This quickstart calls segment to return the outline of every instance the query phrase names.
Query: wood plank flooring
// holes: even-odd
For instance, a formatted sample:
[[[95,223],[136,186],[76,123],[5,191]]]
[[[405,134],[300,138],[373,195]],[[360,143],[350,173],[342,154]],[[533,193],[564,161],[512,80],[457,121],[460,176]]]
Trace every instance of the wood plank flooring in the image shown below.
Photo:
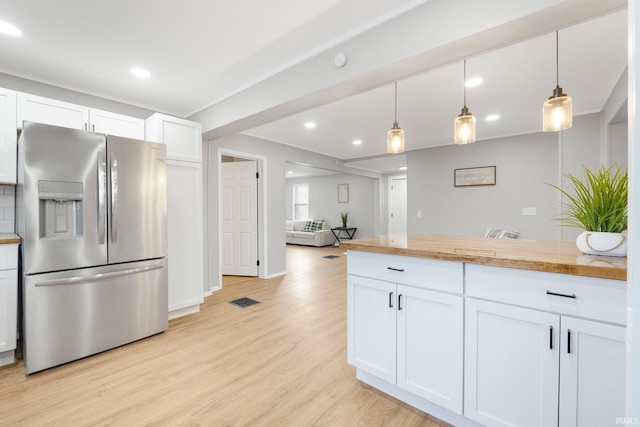
[[[0,368],[0,426],[272,426],[418,426],[441,427],[448,425],[360,382],[355,377],[355,369],[346,363],[346,256],[340,248],[315,248],[287,246],[287,275],[267,280],[239,277],[225,277],[223,289],[205,300],[200,313],[173,320],[167,332],[97,355],[25,377],[23,362]],[[262,303],[242,309],[227,303],[241,297],[254,298]],[[339,255],[335,260],[324,259],[324,255]]]

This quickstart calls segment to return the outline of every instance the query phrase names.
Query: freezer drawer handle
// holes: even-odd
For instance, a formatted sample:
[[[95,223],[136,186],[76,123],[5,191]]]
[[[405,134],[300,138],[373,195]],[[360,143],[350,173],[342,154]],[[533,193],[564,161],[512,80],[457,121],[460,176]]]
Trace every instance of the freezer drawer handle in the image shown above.
[[[118,230],[117,226],[118,222],[118,174],[117,159],[114,152],[109,153],[110,161],[111,187],[111,241],[116,243],[118,235]]]
[[[121,276],[146,272],[163,268],[165,264],[156,264],[148,266],[127,269],[104,273],[100,273],[88,276],[78,276],[47,280],[40,281],[35,283],[34,286],[38,287],[43,286],[52,286],[66,284],[73,284],[91,281],[106,279]]]

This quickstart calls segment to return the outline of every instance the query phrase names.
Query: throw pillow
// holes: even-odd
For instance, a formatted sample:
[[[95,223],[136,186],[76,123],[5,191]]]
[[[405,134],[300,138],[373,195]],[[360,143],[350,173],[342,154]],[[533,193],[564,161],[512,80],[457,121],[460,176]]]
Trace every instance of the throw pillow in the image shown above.
[[[324,220],[310,220],[305,224],[305,228],[302,230],[308,232],[313,232],[319,230],[321,230],[324,222]]]
[[[485,237],[494,238],[506,238],[515,239],[519,236],[519,232],[517,231],[511,231],[491,228],[487,228],[486,232]]]

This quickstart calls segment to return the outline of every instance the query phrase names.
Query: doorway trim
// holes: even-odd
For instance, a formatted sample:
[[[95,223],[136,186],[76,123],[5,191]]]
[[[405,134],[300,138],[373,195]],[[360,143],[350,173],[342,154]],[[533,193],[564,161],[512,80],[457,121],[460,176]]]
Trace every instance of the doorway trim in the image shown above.
[[[259,262],[258,271],[258,277],[262,279],[266,278],[267,252],[265,235],[267,216],[266,205],[267,157],[253,154],[219,147],[217,154],[217,206],[218,210],[217,233],[218,237],[222,235],[222,190],[221,186],[222,182],[222,156],[231,156],[257,162],[257,170],[260,177],[257,187],[258,223],[258,258]],[[218,266],[222,265],[223,250],[222,239],[218,238]],[[222,289],[222,268],[220,268],[218,280]]]

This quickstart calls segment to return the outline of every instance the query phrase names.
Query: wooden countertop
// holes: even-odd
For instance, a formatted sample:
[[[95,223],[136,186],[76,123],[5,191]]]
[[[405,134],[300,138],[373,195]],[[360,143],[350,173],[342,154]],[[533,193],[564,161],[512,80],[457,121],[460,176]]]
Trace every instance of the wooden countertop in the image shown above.
[[[627,258],[585,255],[578,250],[574,242],[539,241],[516,239],[494,239],[482,237],[472,237],[410,234],[392,234],[344,241],[340,241],[340,246],[352,250],[429,258],[503,267],[621,280],[627,280]]]
[[[20,240],[21,241],[19,236],[12,233],[0,233],[0,244],[13,244],[20,243]]]

